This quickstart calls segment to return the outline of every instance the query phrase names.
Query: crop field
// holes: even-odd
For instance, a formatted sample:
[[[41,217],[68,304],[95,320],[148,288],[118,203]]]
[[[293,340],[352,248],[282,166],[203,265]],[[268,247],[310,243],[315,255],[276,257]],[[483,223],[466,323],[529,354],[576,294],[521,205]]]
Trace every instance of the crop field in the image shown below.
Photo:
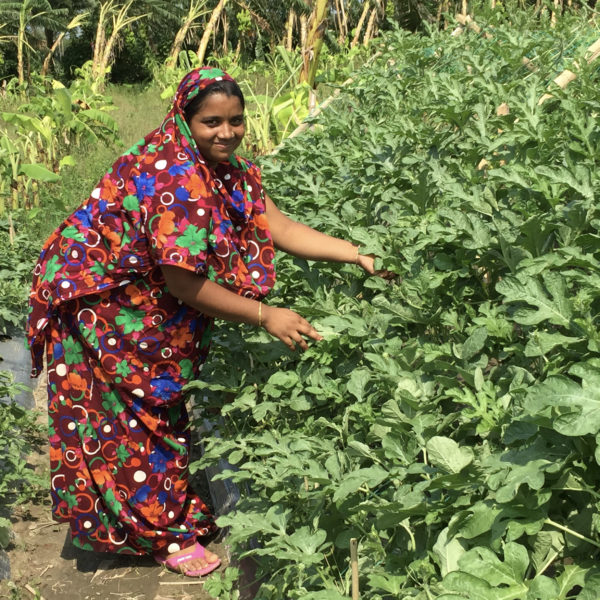
[[[598,326],[600,299],[600,175],[599,76],[597,63],[586,63],[586,50],[600,35],[598,27],[582,18],[561,20],[554,29],[524,12],[482,23],[483,31],[409,33],[399,30],[382,39],[379,58],[358,72],[354,81],[302,136],[286,142],[281,152],[262,160],[266,189],[286,212],[314,227],[359,243],[392,278],[364,277],[357,268],[278,257],[279,283],[269,302],[291,307],[307,317],[325,337],[303,354],[287,353],[264,332],[222,324],[195,394],[222,409],[221,437],[206,440],[206,455],[192,467],[197,469],[224,457],[235,467],[221,475],[237,482],[243,496],[235,511],[220,518],[236,553],[254,557],[263,580],[257,599],[341,600],[351,595],[350,539],[357,539],[360,597],[369,599],[512,600],[594,600],[600,597],[600,489],[600,336]],[[204,588],[219,598],[235,598],[232,569],[224,579],[212,578]],[[577,78],[563,91],[551,81],[577,61]]]
[[[196,15],[176,24],[186,3],[100,1],[61,28],[79,31],[54,58],[54,74],[42,70],[41,0],[28,0],[3,7],[0,68],[19,71],[0,91],[0,338],[18,333],[24,320],[32,267],[43,239],[89,192],[116,156],[161,120],[180,76],[205,59],[237,76],[247,98],[245,156],[258,156],[266,191],[284,212],[316,229],[360,244],[362,254],[374,254],[381,276],[367,277],[358,266],[309,262],[278,253],[278,284],[266,302],[295,310],[310,321],[325,338],[302,353],[292,353],[261,329],[220,321],[201,379],[188,387],[192,399],[214,417],[220,434],[203,440],[204,455],[190,466],[194,472],[226,459],[232,467],[216,476],[236,483],[242,496],[233,511],[219,518],[234,557],[255,560],[259,600],[592,600],[600,598],[600,61],[600,28],[595,3],[548,0],[433,1],[194,2]],[[42,440],[38,415],[12,402],[22,388],[0,369],[0,552],[16,547],[9,507],[26,512],[47,497],[47,473],[34,472],[26,457]],[[195,584],[218,600],[240,600],[240,570],[232,566]],[[97,62],[95,33],[104,31],[126,50],[103,55],[112,65]],[[333,93],[336,98],[296,137],[286,138],[312,108]],[[223,9],[208,55],[192,49]],[[94,51],[93,60],[78,59],[77,43]],[[309,54],[322,41],[324,51]],[[107,9],[114,20],[101,21]]]

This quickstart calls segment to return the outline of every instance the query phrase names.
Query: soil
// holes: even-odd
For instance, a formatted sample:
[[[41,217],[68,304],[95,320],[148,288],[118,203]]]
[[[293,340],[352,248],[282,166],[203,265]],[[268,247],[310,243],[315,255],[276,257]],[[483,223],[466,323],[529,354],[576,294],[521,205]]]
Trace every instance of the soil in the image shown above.
[[[208,600],[212,597],[202,591],[204,580],[173,573],[160,566],[150,557],[124,556],[84,551],[71,544],[68,524],[56,523],[51,520],[50,503],[48,499],[17,507],[11,516],[15,538],[7,552],[10,562],[11,580],[0,580],[0,599],[21,600],[93,600]],[[41,473],[48,471],[49,460],[47,444],[29,456],[29,462]],[[35,406],[40,412],[40,421],[47,422],[45,382],[41,381],[34,393]],[[218,571],[224,570],[228,564],[227,549],[224,543],[217,538],[210,543],[209,548],[221,557],[222,563]],[[195,486],[204,498],[210,497],[206,480],[202,473],[203,481],[194,481]]]

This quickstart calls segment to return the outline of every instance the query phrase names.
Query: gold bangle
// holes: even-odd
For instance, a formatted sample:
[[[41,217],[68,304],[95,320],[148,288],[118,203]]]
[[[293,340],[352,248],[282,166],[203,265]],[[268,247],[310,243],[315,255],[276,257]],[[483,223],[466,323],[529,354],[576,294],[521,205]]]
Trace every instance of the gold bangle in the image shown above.
[[[359,255],[360,247],[361,246],[357,246],[356,251],[356,255],[354,263],[358,265],[358,261],[360,254]]]
[[[262,325],[262,302],[259,301],[258,316],[258,327],[261,327]]]

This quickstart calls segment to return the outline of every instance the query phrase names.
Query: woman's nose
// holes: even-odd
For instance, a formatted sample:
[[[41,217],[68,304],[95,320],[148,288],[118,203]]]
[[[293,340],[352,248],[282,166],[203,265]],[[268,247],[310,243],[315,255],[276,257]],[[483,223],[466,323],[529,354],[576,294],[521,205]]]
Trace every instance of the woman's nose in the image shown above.
[[[227,140],[228,139],[230,139],[234,137],[234,132],[233,128],[228,122],[224,121],[219,131],[219,138]]]

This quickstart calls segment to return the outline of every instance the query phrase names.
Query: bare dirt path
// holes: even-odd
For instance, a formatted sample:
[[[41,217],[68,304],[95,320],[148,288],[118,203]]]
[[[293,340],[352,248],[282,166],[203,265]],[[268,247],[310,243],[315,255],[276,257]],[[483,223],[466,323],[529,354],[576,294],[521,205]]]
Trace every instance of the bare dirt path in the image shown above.
[[[14,512],[11,518],[16,539],[7,550],[10,561],[11,580],[0,580],[0,599],[15,600],[93,600],[208,600],[212,597],[203,592],[203,580],[172,573],[161,567],[150,557],[122,556],[82,551],[71,544],[67,524],[58,524],[51,520],[49,498],[41,502],[20,506]],[[40,473],[47,472],[49,462],[47,444],[28,458]],[[34,393],[35,404],[40,413],[40,421],[46,422],[46,401],[45,382],[41,381]],[[209,547],[222,558],[221,571],[227,566],[225,546],[215,540]]]

